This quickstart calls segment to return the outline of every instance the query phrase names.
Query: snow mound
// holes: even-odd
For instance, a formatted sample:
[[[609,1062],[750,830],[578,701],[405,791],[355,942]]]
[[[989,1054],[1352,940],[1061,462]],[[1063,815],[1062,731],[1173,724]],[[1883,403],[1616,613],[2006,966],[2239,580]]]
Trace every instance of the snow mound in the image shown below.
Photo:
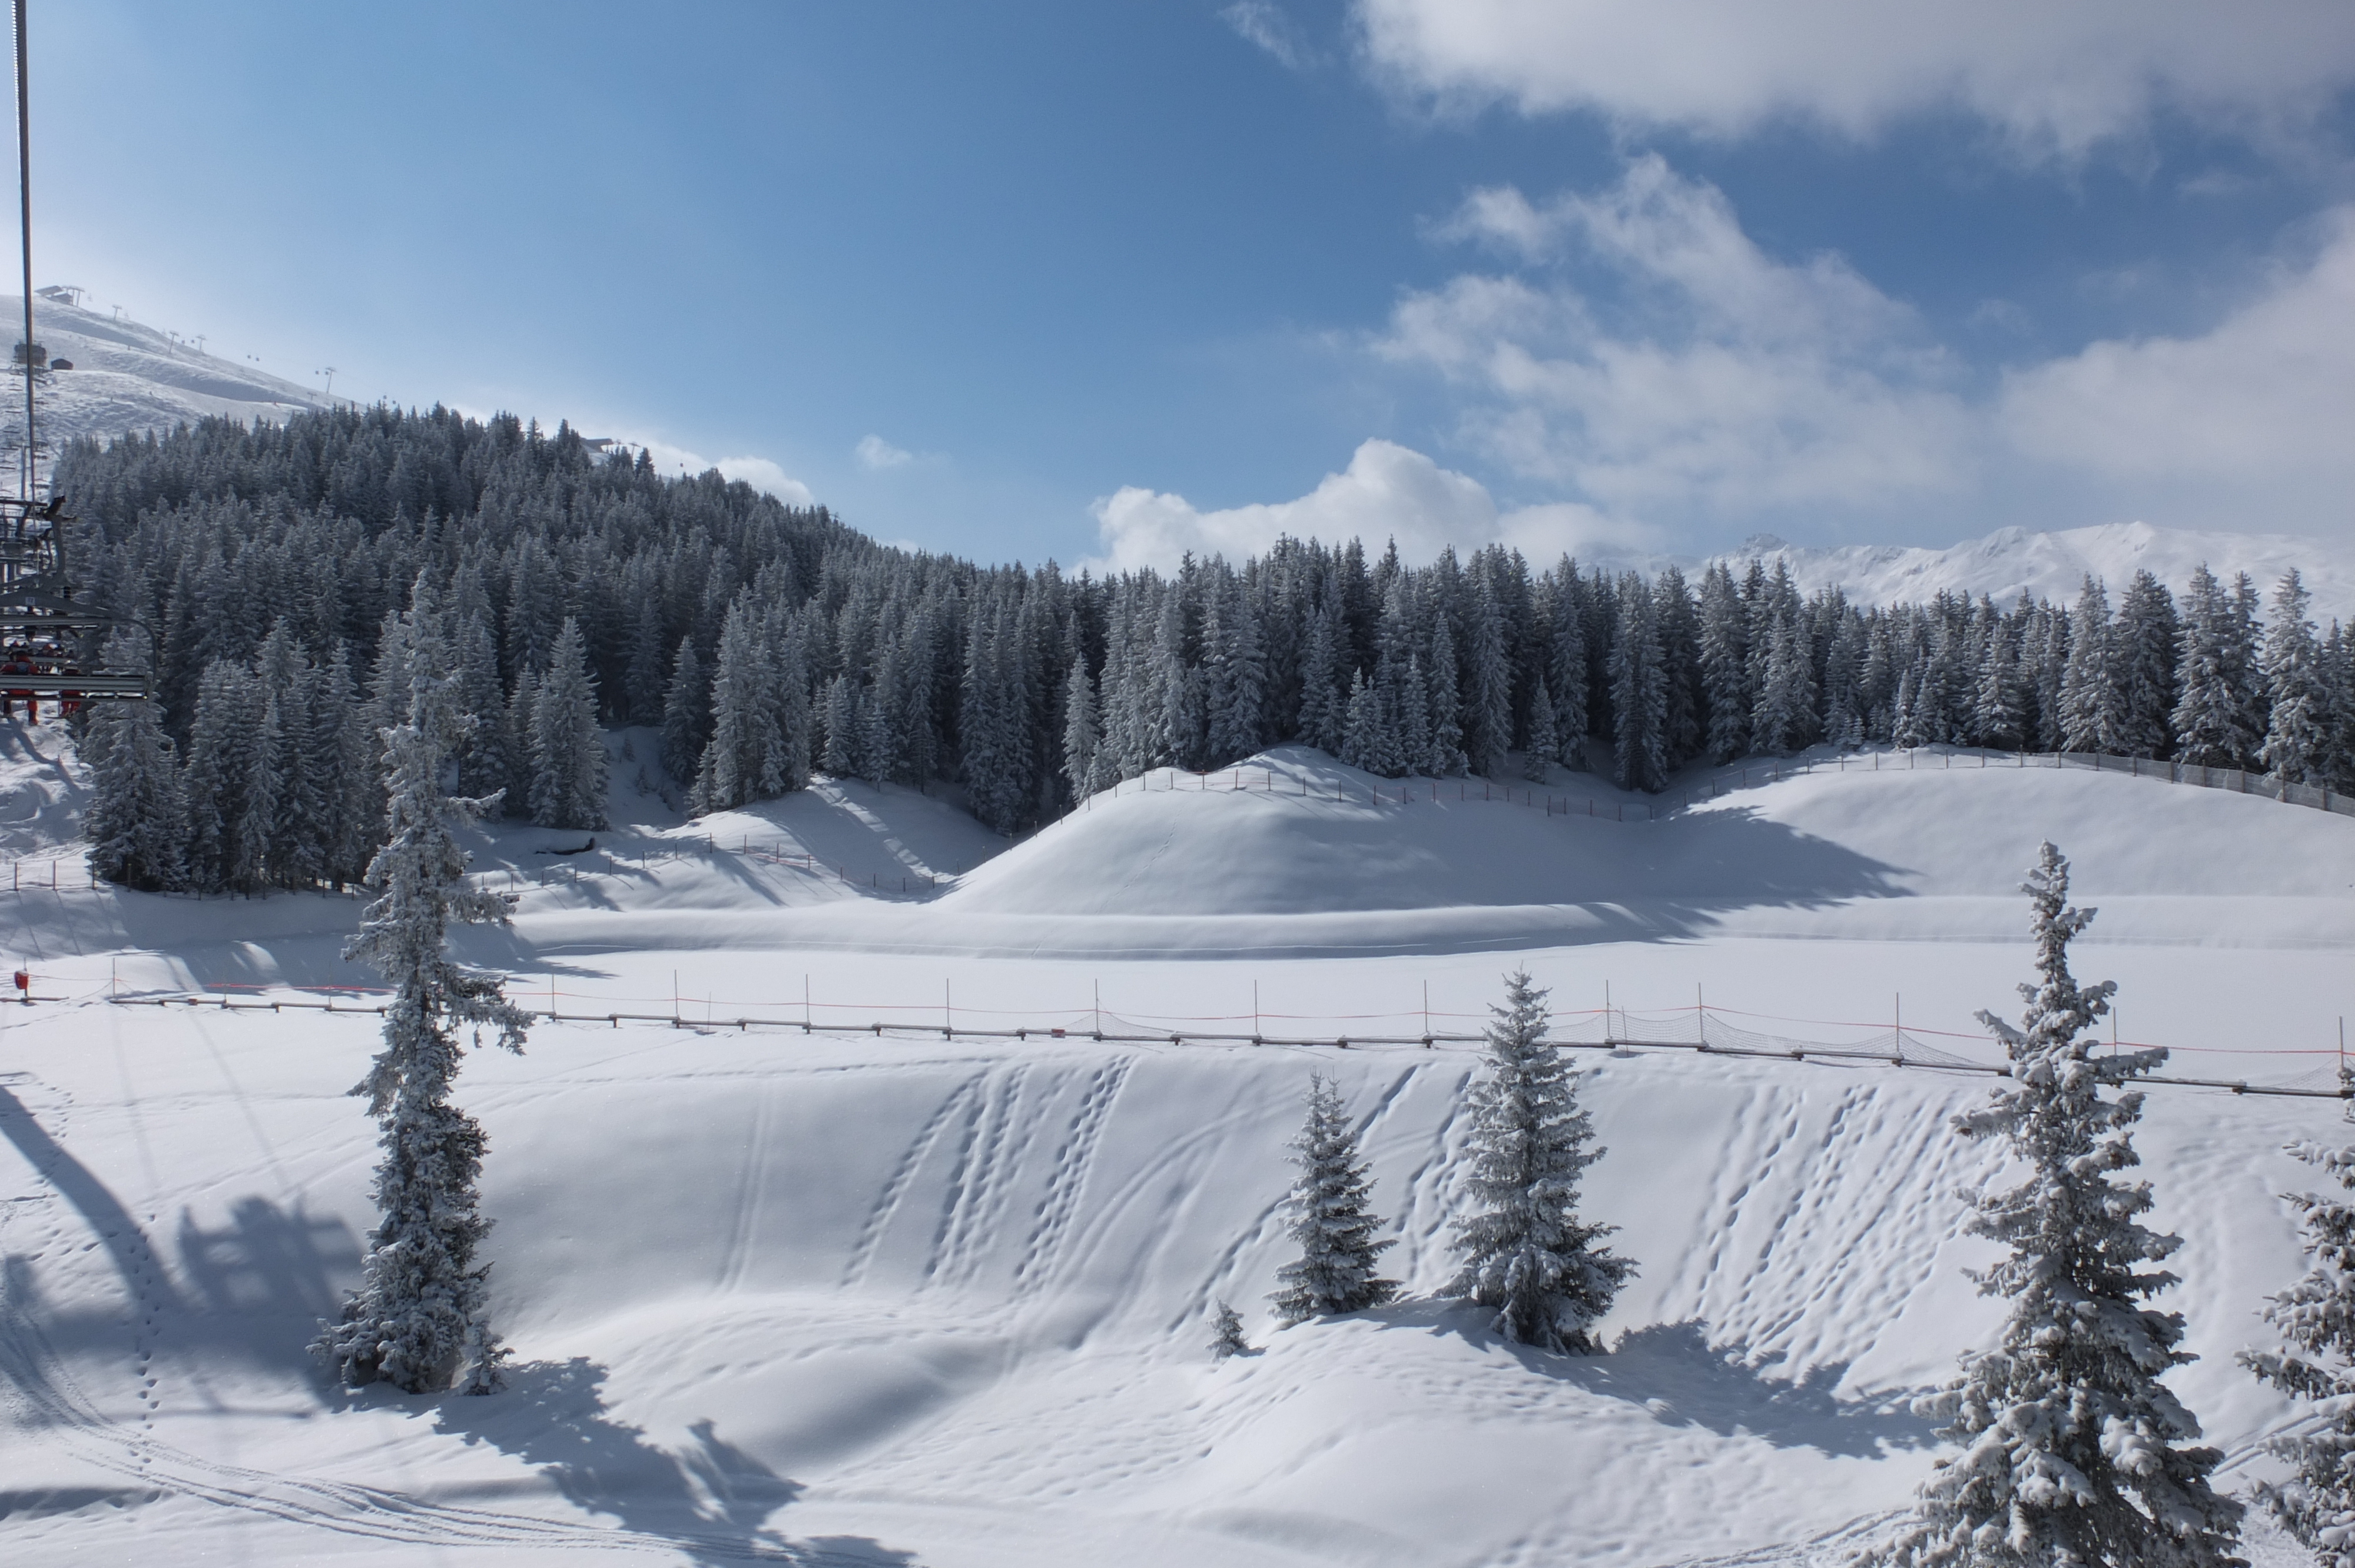
[[[1380,780],[1304,748],[1284,747],[1209,777],[1164,773],[1123,787],[981,867],[941,901],[940,912],[1107,916],[1260,916],[1522,906],[1643,907],[1669,902],[1716,912],[1766,907],[1811,908],[1903,900],[2011,898],[2040,840],[2058,842],[2105,899],[2296,898],[2355,907],[2355,821],[2265,800],[2091,771],[2016,767],[1972,754],[1897,754],[1818,760],[1814,770],[1739,789],[1683,810],[1574,775],[1549,786],[1484,786],[1479,780]]]

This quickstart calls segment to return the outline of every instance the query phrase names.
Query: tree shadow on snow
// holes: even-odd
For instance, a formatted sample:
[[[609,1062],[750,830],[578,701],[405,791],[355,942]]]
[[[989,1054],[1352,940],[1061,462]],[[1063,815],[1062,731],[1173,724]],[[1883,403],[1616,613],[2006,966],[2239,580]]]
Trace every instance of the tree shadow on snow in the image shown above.
[[[1847,1362],[1815,1365],[1796,1379],[1774,1379],[1739,1348],[1711,1345],[1705,1322],[1694,1319],[1627,1330],[1607,1355],[1558,1355],[1508,1341],[1491,1329],[1487,1310],[1454,1302],[1418,1302],[1367,1314],[1403,1326],[1425,1326],[1434,1334],[1455,1334],[1476,1347],[1509,1352],[1530,1372],[1611,1399],[1643,1405],[1662,1425],[1697,1425],[1725,1437],[1743,1433],[1781,1448],[1814,1448],[1828,1456],[1878,1458],[1891,1451],[1935,1447],[1934,1422],[1911,1412],[1912,1393],[1843,1400],[1834,1393],[1847,1373]]]
[[[644,1432],[610,1415],[602,1393],[608,1370],[582,1357],[563,1363],[536,1362],[508,1369],[507,1387],[496,1395],[448,1397],[437,1408],[437,1430],[471,1444],[482,1443],[534,1467],[569,1500],[585,1510],[610,1516],[630,1533],[669,1543],[694,1563],[776,1562],[831,1568],[890,1568],[914,1563],[914,1556],[861,1537],[827,1537],[794,1542],[765,1527],[770,1515],[800,1497],[804,1488],[720,1437],[709,1419],[689,1427],[695,1446],[679,1454],[648,1441]]]

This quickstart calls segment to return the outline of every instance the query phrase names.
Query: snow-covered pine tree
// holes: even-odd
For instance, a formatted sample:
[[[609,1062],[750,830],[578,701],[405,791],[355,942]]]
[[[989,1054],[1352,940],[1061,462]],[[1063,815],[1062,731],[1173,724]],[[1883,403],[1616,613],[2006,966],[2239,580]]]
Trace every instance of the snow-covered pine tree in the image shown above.
[[[690,782],[695,779],[709,735],[709,694],[691,635],[681,638],[674,658],[671,675],[665,691],[661,734],[661,762],[673,779]]]
[[[530,804],[532,821],[546,827],[592,830],[605,827],[608,759],[597,721],[596,683],[589,668],[585,641],[577,620],[566,617],[551,649],[534,707],[531,746],[534,787]]]
[[[1460,775],[1467,771],[1460,715],[1459,673],[1454,651],[1454,642],[1444,614],[1435,616],[1431,636],[1432,655],[1427,684],[1431,708],[1431,752],[1421,770],[1434,779]]]
[[[2230,634],[2226,642],[2226,664],[2243,711],[2243,730],[2251,738],[2251,751],[2241,760],[2243,767],[2258,767],[2257,748],[2269,729],[2269,698],[2261,653],[2264,628],[2261,593],[2246,571],[2236,573],[2231,595]]]
[[[1585,630],[1582,621],[1581,583],[1573,563],[1565,556],[1555,573],[1554,619],[1549,648],[1548,683],[1555,706],[1553,724],[1557,743],[1552,759],[1576,770],[1585,768],[1584,744],[1589,726],[1588,705],[1589,673]]]
[[[265,803],[272,779],[269,767],[271,748],[261,736],[266,700],[250,671],[234,662],[219,659],[208,667],[199,682],[182,789],[188,828],[185,862],[189,883],[199,891],[254,893],[262,889],[271,815]],[[252,796],[257,785],[264,790],[265,805],[257,810]]]
[[[712,726],[696,780],[691,806],[699,814],[731,809],[759,798],[778,725],[775,673],[762,643],[761,615],[749,589],[730,604],[720,634],[711,684]]]
[[[1064,771],[1075,800],[1084,800],[1104,787],[1102,727],[1097,720],[1093,682],[1083,653],[1075,656],[1067,681],[1066,716],[1063,737]]]
[[[1524,760],[1524,776],[1532,782],[1542,783],[1549,778],[1550,767],[1559,753],[1560,747],[1554,721],[1554,703],[1545,679],[1540,676],[1531,700],[1529,742]]]
[[[1213,1337],[1209,1349],[1213,1361],[1221,1361],[1240,1354],[1249,1354],[1252,1349],[1244,1337],[1240,1316],[1231,1305],[1223,1300],[1217,1300],[1212,1313]]]
[[[81,752],[92,776],[91,798],[84,820],[92,874],[124,886],[155,892],[181,886],[184,829],[178,766],[154,701],[96,704]],[[119,631],[110,637],[101,662],[105,669],[133,669],[144,663],[144,641]]]
[[[405,655],[407,700],[400,718],[383,736],[388,800],[387,841],[368,868],[368,884],[376,893],[345,956],[376,968],[391,986],[381,1050],[354,1093],[366,1096],[382,1131],[374,1194],[379,1214],[363,1265],[363,1282],[314,1346],[347,1386],[384,1380],[410,1393],[448,1387],[463,1372],[468,1393],[494,1390],[504,1352],[485,1319],[487,1266],[476,1257],[492,1223],[480,1213],[477,1182],[486,1140],[480,1126],[449,1101],[451,1083],[460,1065],[459,1024],[489,1029],[499,1046],[520,1051],[527,1016],[503,999],[499,976],[460,966],[445,951],[450,922],[504,924],[512,906],[509,897],[469,887],[456,831],[496,801],[443,796],[442,777],[463,728],[440,638],[432,624],[412,624]]]
[[[1771,624],[1764,673],[1750,725],[1756,750],[1775,755],[1789,755],[1812,740],[1814,700],[1810,650],[1796,615],[1779,618]]]
[[[2112,631],[2105,594],[2102,585],[2087,575],[2078,604],[2070,618],[2070,646],[2060,698],[2062,749],[2073,752],[2101,752],[2110,749],[2112,725],[2109,718],[2114,689],[2110,668]]]
[[[2270,1300],[2262,1314],[2286,1343],[2281,1350],[2242,1352],[2238,1360],[2262,1380],[2310,1405],[2314,1418],[2266,1445],[2274,1454],[2290,1463],[2296,1474],[2285,1483],[2258,1483],[2256,1496],[2291,1534],[2315,1554],[2320,1568],[2355,1568],[2355,1202],[2310,1192],[2285,1197],[2301,1213],[2305,1249],[2314,1264],[2307,1275]],[[2355,1191],[2355,1149],[2304,1141],[2287,1146],[2290,1156],[2316,1168],[2347,1190]]]
[[[1494,1329],[1510,1340],[1557,1352],[1590,1353],[1601,1348],[1591,1333],[1636,1266],[1599,1245],[1616,1227],[1583,1223],[1577,1213],[1580,1177],[1605,1150],[1593,1147],[1591,1118],[1577,1101],[1575,1079],[1547,1036],[1546,991],[1533,987],[1525,969],[1506,979],[1507,995],[1487,1029],[1488,1073],[1471,1091],[1472,1125],[1465,1190],[1477,1207],[1455,1224],[1454,1244],[1463,1266],[1444,1293],[1495,1309]]]
[[[1660,645],[1651,591],[1640,576],[1627,573],[1620,584],[1617,631],[1608,660],[1615,747],[1614,781],[1621,788],[1656,792],[1666,786],[1668,767],[1665,731],[1667,705]]]
[[[2238,768],[2254,747],[2254,738],[2246,732],[2246,705],[2236,688],[2232,666],[2232,607],[2222,587],[2203,564],[2196,567],[2188,586],[2179,632],[2177,663],[2179,695],[2169,722],[2178,737],[2179,756],[2184,763],[2213,768]]]
[[[1312,613],[1302,663],[1302,692],[1298,735],[1302,740],[1337,757],[1344,746],[1348,721],[1348,699],[1339,683],[1340,653],[1335,613],[1329,601],[1319,605]]]
[[[2123,756],[2160,758],[2175,755],[2169,718],[2177,700],[2176,650],[2180,630],[2170,593],[2147,569],[2137,569],[2121,600],[2114,633],[2111,672],[2115,739]]]
[[[2295,567],[2281,579],[2274,597],[2274,613],[2264,637],[2263,666],[2270,717],[2259,759],[2267,770],[2284,783],[2318,783],[2327,764],[2331,714],[2320,673],[2320,652],[2313,623],[2306,617],[2310,597]]]
[[[1950,1419],[1940,1434],[1964,1446],[1922,1486],[1914,1519],[1860,1561],[1891,1568],[1973,1568],[1987,1563],[2122,1568],[2223,1568],[2232,1563],[2241,1505],[2213,1491],[2209,1479],[2222,1454],[2190,1445],[2200,1425],[2160,1378],[2194,1357],[2181,1350],[2183,1318],[2143,1305],[2177,1278],[2154,1267],[2181,1243],[2140,1223],[2152,1205],[2149,1183],[2115,1179],[2140,1162],[2130,1142],[2143,1097],[2132,1091],[2106,1099],[2103,1091],[2154,1072],[2167,1058],[2162,1049],[2104,1054],[2090,1029],[2108,1011],[2112,982],[2080,987],[2068,968],[2067,946],[2094,913],[2067,907],[2068,863],[2049,842],[2029,874],[2039,981],[2019,987],[2028,1006],[2020,1027],[1984,1012],[1978,1016],[2007,1047],[2012,1082],[1984,1109],[1957,1118],[1955,1130],[1969,1136],[2002,1135],[2029,1173],[2015,1188],[1981,1196],[1968,1229],[2010,1248],[2009,1256],[1975,1276],[1982,1291],[2014,1303],[1997,1349],[1966,1354],[1957,1382],[1916,1407]]]
[[[1511,666],[1507,649],[1505,620],[1488,573],[1477,573],[1469,598],[1465,645],[1463,654],[1466,697],[1462,715],[1470,771],[1484,778],[1500,778],[1512,736]]]
[[[1346,707],[1347,719],[1337,757],[1348,766],[1372,772],[1384,749],[1380,732],[1382,722],[1378,694],[1367,681],[1362,668],[1354,672]]]
[[[2000,625],[1991,628],[1980,655],[1980,662],[1973,690],[1971,724],[1976,744],[2004,749],[2025,749],[2027,737],[2024,709],[2026,694],[2018,681],[2010,638]]]
[[[1238,588],[1226,595],[1220,619],[1220,662],[1209,718],[1210,763],[1214,766],[1252,755],[1262,747],[1267,675],[1259,620],[1247,596]]]
[[[1303,1126],[1293,1141],[1291,1161],[1300,1169],[1291,1192],[1288,1234],[1300,1249],[1299,1257],[1278,1270],[1279,1289],[1270,1295],[1283,1324],[1288,1327],[1311,1318],[1362,1311],[1394,1299],[1399,1285],[1377,1276],[1379,1254],[1395,1243],[1374,1235],[1381,1222],[1370,1210],[1367,1165],[1360,1159],[1358,1139],[1336,1086],[1320,1073],[1311,1076]]]
[[[1429,683],[1423,672],[1419,652],[1409,652],[1405,663],[1405,673],[1399,684],[1397,723],[1400,771],[1405,775],[1426,773],[1433,748]]]
[[[458,756],[457,789],[471,797],[488,796],[504,789],[516,770],[513,738],[506,729],[506,695],[500,677],[496,641],[487,613],[477,611],[462,616],[456,643],[460,711],[475,718]]]

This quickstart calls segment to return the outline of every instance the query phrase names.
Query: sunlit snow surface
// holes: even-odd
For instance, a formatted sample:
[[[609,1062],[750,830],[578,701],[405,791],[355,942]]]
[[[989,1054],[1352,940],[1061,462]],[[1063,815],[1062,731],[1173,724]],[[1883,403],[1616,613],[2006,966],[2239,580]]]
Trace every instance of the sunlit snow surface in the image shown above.
[[[1665,1032],[1697,995],[1750,1027],[1828,1041],[1903,1019],[1955,1054],[1986,1056],[1971,1010],[2012,1010],[2028,959],[2015,872],[2047,835],[2076,857],[2081,901],[2104,906],[2078,969],[2122,981],[2123,1035],[2186,1048],[2171,1071],[2264,1081],[2329,1074],[2355,938],[2355,820],[2147,780],[1892,758],[1751,787],[1661,822],[1616,820],[1624,799],[1582,777],[1509,802],[1373,780],[1288,750],[1227,776],[1135,783],[1009,851],[942,799],[850,783],[687,825],[616,761],[617,830],[570,858],[587,835],[511,827],[480,842],[477,864],[521,895],[515,927],[466,938],[528,1001],[599,1022],[537,1025],[527,1055],[472,1058],[461,1096],[487,1126],[496,1311],[521,1363],[510,1392],[487,1399],[343,1396],[322,1387],[303,1346],[352,1277],[367,1225],[372,1131],[347,1089],[376,1043],[373,1017],[109,1006],[109,992],[365,1002],[336,951],[357,906],[327,897],[201,901],[70,890],[0,894],[0,941],[29,963],[42,1003],[0,1010],[1,1555],[15,1563],[587,1560],[998,1565],[1826,1563],[1905,1502],[1938,1449],[1907,1404],[1998,1320],[1960,1273],[1984,1248],[1957,1237],[1966,1192],[2000,1169],[1945,1126],[1986,1084],[1915,1068],[1580,1052],[1605,1158],[1587,1198],[1641,1267],[1592,1360],[1529,1355],[1430,1300],[1277,1332],[1263,1308],[1283,1249],[1284,1150],[1311,1068],[1336,1073],[1363,1123],[1397,1275],[1420,1297],[1442,1284],[1468,1049],[1364,1042],[1470,1030],[1507,966],[1526,962],[1586,1038],[1605,999]],[[2196,1363],[2175,1377],[2245,1486],[2286,1409],[2230,1363],[2299,1260],[2277,1190],[2305,1178],[2278,1145],[2341,1132],[2335,1104],[2158,1089],[2139,1141],[2179,1255]],[[17,856],[60,845],[77,795],[56,731],[0,730],[0,840]],[[1212,1364],[1206,1313],[1219,1298],[1240,1307],[1259,1355]],[[1359,1040],[1350,1049],[1188,1042],[1252,1033]],[[814,1022],[895,1023],[892,1035],[803,1035]],[[1095,1028],[1181,1043],[1097,1044]],[[2259,1562],[2301,1561],[2261,1534]]]

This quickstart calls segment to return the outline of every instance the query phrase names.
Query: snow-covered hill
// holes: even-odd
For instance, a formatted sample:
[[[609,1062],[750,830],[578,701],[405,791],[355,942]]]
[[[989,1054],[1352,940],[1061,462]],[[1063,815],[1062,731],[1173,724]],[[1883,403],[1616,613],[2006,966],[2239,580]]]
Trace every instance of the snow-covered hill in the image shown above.
[[[52,449],[69,438],[87,436],[102,440],[135,431],[163,429],[208,416],[281,419],[292,413],[327,406],[320,392],[198,349],[152,327],[72,305],[37,297],[35,313],[37,337],[51,358],[70,360],[72,367],[43,376],[36,392],[42,444]],[[14,429],[21,442],[23,387],[20,376],[0,387],[0,428]],[[21,336],[22,295],[0,295],[0,319],[16,322],[6,341]]]
[[[1850,599],[1866,604],[1925,601],[1940,591],[1988,596],[2006,605],[2023,592],[2057,602],[2073,602],[2087,574],[2108,583],[2114,599],[2137,569],[2146,569],[2178,592],[2202,562],[2225,582],[2243,570],[2266,592],[2291,567],[2300,569],[2324,616],[2355,614],[2355,546],[2289,535],[2170,530],[2135,522],[2041,533],[2011,526],[1946,548],[1854,546],[1809,548],[1762,535],[1723,558],[1739,565],[1751,557],[1785,561],[1802,588],[1839,587]]]
[[[1310,1069],[1336,1074],[1363,1128],[1397,1274],[1420,1294],[1444,1280],[1469,1052],[1367,1040],[1474,1028],[1512,962],[1552,987],[1566,1033],[1676,1032],[1700,989],[1718,1016],[1812,1039],[1891,1018],[1959,1054],[2027,969],[2024,901],[2004,890],[2040,835],[2077,853],[2081,900],[2104,906],[2078,969],[2121,980],[2124,1035],[2175,1045],[2185,1075],[2328,1081],[2355,942],[2355,820],[2114,775],[1936,766],[1793,776],[1656,823],[1423,794],[1287,752],[1257,766],[1308,791],[1135,788],[1003,853],[941,800],[837,784],[726,821],[682,824],[616,760],[617,829],[545,886],[537,873],[580,836],[510,827],[478,841],[478,864],[523,895],[516,926],[470,944],[578,1022],[538,1024],[526,1055],[474,1057],[459,1087],[487,1125],[496,1309],[524,1363],[512,1392],[487,1399],[344,1398],[322,1388],[303,1346],[351,1277],[366,1229],[373,1133],[348,1089],[377,1041],[373,1016],[110,1006],[108,996],[233,985],[247,999],[312,1001],[368,980],[336,959],[350,899],[193,900],[84,891],[0,893],[0,940],[30,966],[41,1003],[0,1016],[0,1553],[33,1565],[158,1555],[255,1563],[509,1561],[523,1550],[624,1562],[1012,1564],[1829,1564],[1844,1542],[1903,1505],[1938,1448],[1907,1404],[1996,1321],[1966,1278],[1962,1197],[1991,1157],[1946,1130],[1985,1082],[1873,1065],[1580,1053],[1602,1142],[1588,1199],[1643,1269],[1607,1325],[1614,1354],[1568,1361],[1497,1344],[1474,1316],[1429,1301],[1277,1331],[1263,1301],[1283,1260],[1284,1148]],[[2231,1364],[2296,1262],[2283,1141],[2339,1133],[2335,1105],[2157,1088],[2142,1139],[2200,1361],[2173,1376],[2245,1486],[2286,1409]],[[29,812],[19,850],[65,827],[72,765],[43,730],[0,757],[0,793]],[[1226,1298],[1264,1353],[1214,1366],[1203,1316]],[[1358,1040],[1349,1048],[1197,1044],[1249,1032]],[[2259,1531],[2259,1563],[2304,1561]],[[1098,1027],[1168,1043],[1096,1044]],[[800,1017],[862,1032],[805,1036]],[[914,880],[965,873],[936,897]]]

